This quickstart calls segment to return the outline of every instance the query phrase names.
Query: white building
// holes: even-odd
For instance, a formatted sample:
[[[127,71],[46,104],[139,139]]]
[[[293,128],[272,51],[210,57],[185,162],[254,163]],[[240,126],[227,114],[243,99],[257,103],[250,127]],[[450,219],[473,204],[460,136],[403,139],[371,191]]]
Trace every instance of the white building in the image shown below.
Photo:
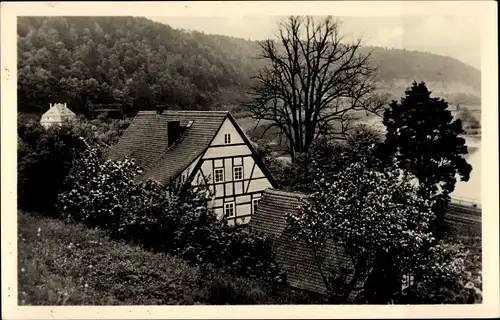
[[[54,124],[59,125],[65,121],[70,120],[76,118],[76,114],[71,111],[67,106],[65,102],[64,104],[61,103],[53,103],[55,104],[50,103],[50,107],[48,111],[43,114],[40,121],[41,125],[47,128]]]
[[[137,165],[145,169],[139,178],[144,181],[150,179],[167,186],[169,185],[178,187],[187,184],[196,185],[203,184],[207,186],[213,196],[213,208],[218,217],[226,219],[231,226],[236,221],[239,225],[248,223],[258,204],[264,190],[271,187],[276,187],[276,183],[256,152],[249,140],[229,112],[225,111],[165,111],[161,113],[153,111],[143,111],[138,113],[117,144],[112,149],[110,157],[115,160],[120,160],[126,157],[135,159]]]

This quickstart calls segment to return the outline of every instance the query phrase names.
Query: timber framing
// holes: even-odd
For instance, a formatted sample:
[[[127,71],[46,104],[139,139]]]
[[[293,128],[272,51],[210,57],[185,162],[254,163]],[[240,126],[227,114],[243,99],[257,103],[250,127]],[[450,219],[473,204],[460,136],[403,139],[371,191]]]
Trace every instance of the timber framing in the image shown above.
[[[230,113],[226,111],[166,111],[160,112],[139,112],[116,146],[113,158],[127,157],[134,158],[139,166],[144,168],[143,173],[138,179],[144,181],[150,179],[164,185],[175,194],[191,187],[204,186],[209,190],[213,202],[211,206],[219,217],[225,217],[224,204],[234,202],[234,215],[226,220],[243,219],[247,224],[248,218],[254,213],[255,200],[260,198],[266,188],[278,188],[278,185],[251,142]],[[181,131],[180,136],[172,131],[180,125]]]

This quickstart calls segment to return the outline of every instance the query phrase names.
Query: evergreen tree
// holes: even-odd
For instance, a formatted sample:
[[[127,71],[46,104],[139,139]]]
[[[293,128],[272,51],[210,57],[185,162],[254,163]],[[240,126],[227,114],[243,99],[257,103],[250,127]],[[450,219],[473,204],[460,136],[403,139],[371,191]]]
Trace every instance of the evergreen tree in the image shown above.
[[[415,175],[418,180],[420,197],[432,198],[436,197],[441,200],[435,212],[438,216],[438,222],[442,222],[446,205],[449,201],[449,195],[454,190],[458,174],[462,181],[468,181],[472,168],[467,162],[464,157],[468,152],[465,140],[460,135],[464,133],[460,119],[454,120],[452,115],[448,108],[448,103],[442,99],[433,97],[424,82],[418,83],[414,82],[411,88],[406,90],[401,102],[393,101],[385,112],[383,122],[387,130],[386,139],[383,145],[383,153],[386,160],[395,160],[400,168]]]

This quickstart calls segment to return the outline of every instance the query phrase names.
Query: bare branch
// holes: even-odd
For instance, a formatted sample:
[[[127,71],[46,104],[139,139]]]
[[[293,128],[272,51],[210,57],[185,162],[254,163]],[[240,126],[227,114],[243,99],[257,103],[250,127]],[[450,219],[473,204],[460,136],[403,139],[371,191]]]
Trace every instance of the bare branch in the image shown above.
[[[340,22],[328,17],[319,20],[314,17],[291,16],[279,24],[276,40],[260,41],[261,51],[260,57],[269,61],[269,65],[260,70],[255,78],[256,82],[250,93],[255,99],[249,108],[254,118],[269,120],[278,123],[277,127],[281,129],[294,147],[295,152],[307,152],[313,141],[322,135],[333,132],[344,135],[354,120],[345,116],[359,110],[374,111],[381,109],[378,101],[375,97],[374,73],[377,69],[372,65],[370,53],[362,54],[361,50],[362,42],[360,38],[348,44],[339,32]],[[332,124],[338,122],[337,130],[331,130]]]

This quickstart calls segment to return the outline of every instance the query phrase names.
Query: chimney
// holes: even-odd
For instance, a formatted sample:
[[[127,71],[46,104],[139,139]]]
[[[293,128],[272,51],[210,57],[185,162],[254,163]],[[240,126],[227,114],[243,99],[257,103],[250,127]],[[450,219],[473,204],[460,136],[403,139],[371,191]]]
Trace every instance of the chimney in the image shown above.
[[[168,121],[167,125],[168,135],[168,145],[169,147],[175,143],[179,138],[183,132],[182,127],[181,129],[180,121]]]
[[[165,105],[156,105],[155,107],[157,115],[158,114],[162,114],[164,110],[165,111],[167,108],[167,106]]]

